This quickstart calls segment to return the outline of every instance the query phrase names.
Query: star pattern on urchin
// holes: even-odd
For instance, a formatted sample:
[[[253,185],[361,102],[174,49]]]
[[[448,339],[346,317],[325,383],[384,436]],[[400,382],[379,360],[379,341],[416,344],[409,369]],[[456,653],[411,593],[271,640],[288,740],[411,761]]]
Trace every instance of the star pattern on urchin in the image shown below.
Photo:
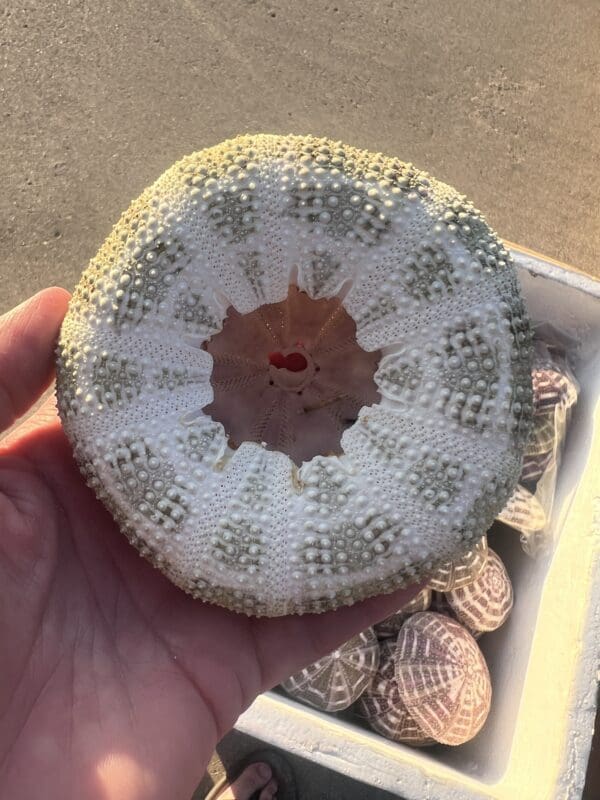
[[[322,710],[329,711],[339,711],[349,707],[363,692],[371,682],[376,673],[380,658],[378,641],[372,629],[368,628],[343,644],[336,650],[320,659],[289,678],[282,683],[283,688],[294,697]]]

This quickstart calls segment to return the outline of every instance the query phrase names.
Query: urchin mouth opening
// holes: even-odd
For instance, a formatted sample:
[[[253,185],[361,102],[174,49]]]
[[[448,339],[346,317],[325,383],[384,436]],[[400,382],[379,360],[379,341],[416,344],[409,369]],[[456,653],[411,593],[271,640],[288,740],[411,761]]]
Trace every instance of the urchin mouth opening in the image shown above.
[[[381,351],[367,352],[357,344],[355,322],[342,305],[343,295],[315,300],[292,284],[284,301],[261,306],[251,313],[241,314],[229,306],[222,329],[202,346],[214,357],[211,383],[214,393],[214,401],[203,410],[224,426],[230,448],[235,449],[244,441],[263,443],[270,449],[286,453],[298,466],[318,455],[341,455],[341,435],[355,422],[361,407],[378,402],[379,394],[373,377],[381,357]]]

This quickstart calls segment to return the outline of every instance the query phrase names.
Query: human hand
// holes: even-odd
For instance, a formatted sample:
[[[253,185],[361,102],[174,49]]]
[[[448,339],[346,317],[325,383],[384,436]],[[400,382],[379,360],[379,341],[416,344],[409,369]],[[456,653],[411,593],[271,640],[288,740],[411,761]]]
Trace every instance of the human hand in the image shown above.
[[[267,619],[248,618],[190,598],[139,557],[80,476],[52,402],[48,402],[0,443],[0,796],[17,800],[43,795],[46,800],[189,799],[202,776],[215,745],[257,695],[397,609],[418,591],[419,586],[321,615]],[[0,319],[0,430],[6,430],[43,392],[53,377],[53,349],[69,297],[63,289],[47,289]]]

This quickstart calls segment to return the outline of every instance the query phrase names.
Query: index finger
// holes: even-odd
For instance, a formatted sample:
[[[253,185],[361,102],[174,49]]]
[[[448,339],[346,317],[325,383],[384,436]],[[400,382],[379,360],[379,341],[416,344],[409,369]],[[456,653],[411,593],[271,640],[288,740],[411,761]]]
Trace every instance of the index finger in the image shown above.
[[[0,318],[0,432],[7,429],[32,406],[51,382],[54,372],[54,349],[62,321],[66,312],[70,294],[62,288],[54,287],[40,292]]]

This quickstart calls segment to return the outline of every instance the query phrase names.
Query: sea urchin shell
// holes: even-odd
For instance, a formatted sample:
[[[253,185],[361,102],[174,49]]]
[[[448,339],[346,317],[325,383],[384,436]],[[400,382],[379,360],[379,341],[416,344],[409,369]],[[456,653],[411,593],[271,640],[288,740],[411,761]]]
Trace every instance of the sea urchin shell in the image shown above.
[[[57,370],[57,398],[62,421],[84,475],[134,545],[180,587],[196,597],[254,616],[326,610],[411,583],[470,546],[489,526],[516,484],[531,417],[531,332],[509,254],[475,208],[456,191],[399,160],[310,136],[243,135],[190,156],[171,167],[126,211],[78,283],[60,334]],[[288,413],[283,434],[261,439],[261,423],[240,443],[222,423],[223,399],[214,386],[212,346],[236,314],[240,318],[285,302],[298,289],[312,303],[328,299],[354,322],[352,338],[335,342],[348,385],[333,393],[319,376],[313,352],[319,330],[297,341],[285,341],[285,324],[265,351],[262,343],[251,356],[288,391],[298,391],[296,380],[321,399],[302,406],[301,415],[327,408],[318,425],[337,425],[338,433],[327,452],[291,459],[285,442],[298,442],[298,418]],[[345,406],[357,351],[377,355],[373,368],[377,395],[360,408]],[[241,409],[265,407],[272,387],[260,378]],[[242,367],[228,376],[227,403],[248,376]]]
[[[445,616],[431,612],[421,612],[412,616],[402,627],[396,643],[398,648],[396,674],[400,694],[411,715],[423,731],[441,743],[452,745],[462,744],[475,736],[486,720],[491,704],[491,686],[489,672],[484,658],[474,639],[464,627]]]
[[[487,542],[487,537],[485,533],[473,546],[458,558],[440,565],[427,579],[428,586],[435,591],[445,592],[466,585],[475,579],[482,571],[486,562],[488,549]]]
[[[380,654],[377,639],[372,629],[368,628],[342,645],[336,650],[305,668],[282,683],[282,687],[292,696],[322,710],[332,712],[344,710],[357,700],[369,685],[375,676],[379,663]]]
[[[445,593],[445,597],[458,621],[465,625],[470,631],[485,632],[497,629],[504,623],[513,607],[513,592],[511,582],[503,563],[497,554],[489,547],[486,561],[483,569],[476,579],[465,585]]]
[[[379,668],[371,684],[357,701],[356,710],[358,714],[366,719],[373,730],[390,739],[416,746],[421,746],[435,743],[434,739],[424,733],[410,713],[402,699],[398,687],[396,676],[398,650],[395,641],[387,640],[380,643],[380,663]]]
[[[413,599],[404,605],[396,612],[375,625],[374,628],[376,635],[381,639],[397,636],[402,624],[414,613],[427,610],[431,604],[432,592],[430,588],[424,586]]]
[[[535,534],[543,531],[547,521],[543,507],[536,497],[522,485],[518,484],[505,506],[497,517],[499,521],[526,534]]]

